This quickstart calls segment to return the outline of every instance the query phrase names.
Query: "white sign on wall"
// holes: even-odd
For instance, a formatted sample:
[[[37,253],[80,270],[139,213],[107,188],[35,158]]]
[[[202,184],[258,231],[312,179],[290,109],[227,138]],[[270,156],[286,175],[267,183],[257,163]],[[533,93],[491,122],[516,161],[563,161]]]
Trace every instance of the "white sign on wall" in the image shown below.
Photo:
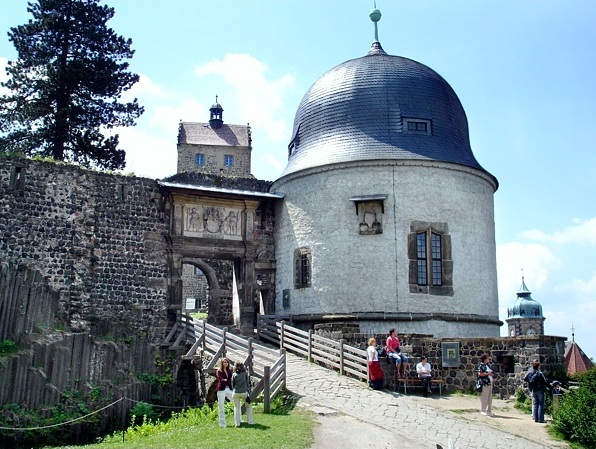
[[[196,307],[196,299],[194,298],[186,298],[186,310],[194,310]]]

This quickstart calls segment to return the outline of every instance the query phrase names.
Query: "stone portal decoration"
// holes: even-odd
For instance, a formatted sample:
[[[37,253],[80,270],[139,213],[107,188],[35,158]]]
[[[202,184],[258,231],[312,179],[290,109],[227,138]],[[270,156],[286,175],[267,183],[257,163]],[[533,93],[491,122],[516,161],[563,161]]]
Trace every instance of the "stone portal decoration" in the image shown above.
[[[227,239],[231,238],[236,240],[242,238],[242,211],[239,209],[211,206],[184,206],[184,236],[199,237],[220,238]]]

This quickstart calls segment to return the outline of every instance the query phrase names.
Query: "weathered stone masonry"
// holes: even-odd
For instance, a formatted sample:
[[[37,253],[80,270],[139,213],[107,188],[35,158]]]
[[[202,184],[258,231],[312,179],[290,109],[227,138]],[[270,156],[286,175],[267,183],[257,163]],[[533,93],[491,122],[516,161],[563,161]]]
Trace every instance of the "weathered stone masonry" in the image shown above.
[[[0,404],[15,403],[34,408],[56,405],[64,391],[87,392],[100,386],[105,401],[123,398],[148,401],[154,394],[160,397],[165,405],[197,404],[197,390],[180,387],[180,376],[189,371],[177,357],[164,374],[163,362],[173,354],[160,345],[182,308],[181,268],[184,263],[199,266],[209,278],[211,298],[208,315],[217,323],[232,324],[232,296],[237,295],[240,324],[252,328],[255,296],[259,292],[267,312],[273,307],[275,269],[273,239],[275,198],[255,195],[249,192],[266,192],[270,183],[253,179],[180,174],[170,178],[173,182],[249,191],[241,200],[219,189],[212,198],[209,193],[192,188],[181,196],[189,206],[240,204],[244,207],[241,238],[236,241],[208,238],[189,238],[177,234],[179,196],[155,180],[97,172],[71,165],[0,156],[0,339],[18,341],[22,350],[0,360]],[[122,402],[102,416],[104,423],[122,421],[132,402]],[[153,376],[171,375],[172,382],[157,386],[141,379]]]
[[[12,158],[0,157],[0,256],[3,261],[19,262],[41,273],[48,281],[49,286],[59,292],[60,305],[65,324],[78,331],[88,330],[99,335],[114,333],[134,335],[141,331],[153,337],[161,336],[166,325],[164,311],[167,306],[168,253],[167,240],[168,223],[165,217],[160,192],[155,180],[118,176],[90,171],[74,166]],[[14,171],[18,171],[19,185],[14,182]]]
[[[40,408],[58,404],[64,391],[88,392],[99,386],[106,401],[127,397],[134,400],[148,400],[152,394],[158,394],[165,400],[174,401],[174,390],[155,390],[155,386],[139,380],[139,375],[159,373],[154,360],[165,355],[158,345],[168,325],[169,273],[168,218],[159,187],[153,180],[94,172],[75,166],[0,156],[0,339],[18,341],[21,351],[0,360],[0,404],[16,403],[29,408]],[[132,403],[124,401],[102,414],[103,424],[122,421]],[[174,365],[172,375],[177,376]]]

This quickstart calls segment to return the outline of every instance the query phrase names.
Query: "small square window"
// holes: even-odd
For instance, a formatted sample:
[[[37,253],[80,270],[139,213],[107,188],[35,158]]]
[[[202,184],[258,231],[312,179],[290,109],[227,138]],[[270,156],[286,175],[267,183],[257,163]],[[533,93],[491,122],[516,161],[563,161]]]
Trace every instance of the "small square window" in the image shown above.
[[[234,165],[234,156],[232,155],[224,155],[224,166],[229,167],[235,166]]]
[[[409,118],[405,118],[404,121],[405,132],[409,133],[424,134],[431,134],[431,121],[426,119]]]
[[[204,166],[205,164],[205,158],[204,154],[197,153],[195,156],[195,164],[199,166]]]

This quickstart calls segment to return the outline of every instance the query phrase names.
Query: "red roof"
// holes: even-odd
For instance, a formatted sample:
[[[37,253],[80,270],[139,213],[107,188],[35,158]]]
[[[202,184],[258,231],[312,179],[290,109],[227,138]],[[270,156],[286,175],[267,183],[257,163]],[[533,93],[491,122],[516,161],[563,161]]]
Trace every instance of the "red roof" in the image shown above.
[[[575,341],[571,341],[566,345],[565,352],[565,364],[567,368],[567,374],[575,374],[580,373],[586,371],[594,366],[593,362],[590,360],[584,352]]]

